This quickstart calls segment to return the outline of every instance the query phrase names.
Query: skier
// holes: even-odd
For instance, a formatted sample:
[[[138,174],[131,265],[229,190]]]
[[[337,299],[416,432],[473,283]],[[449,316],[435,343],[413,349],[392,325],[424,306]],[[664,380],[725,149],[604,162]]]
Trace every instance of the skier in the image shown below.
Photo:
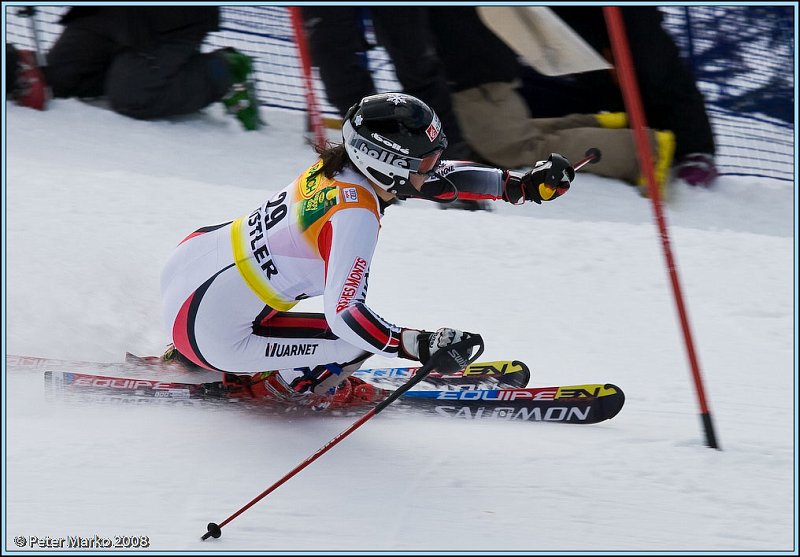
[[[445,204],[458,199],[502,199],[511,203],[551,201],[568,190],[575,171],[565,158],[555,153],[524,174],[469,162],[439,160],[448,143],[439,119],[430,107],[413,96],[395,92],[366,96],[346,113],[342,128],[343,143],[318,149],[319,159],[290,184],[249,213],[233,221],[199,229],[183,239],[163,269],[161,285],[165,319],[174,343],[163,358],[177,357],[206,369],[224,372],[224,382],[232,388],[243,382],[250,395],[313,405],[344,405],[372,400],[378,391],[352,375],[371,354],[426,362],[437,352],[465,338],[465,332],[450,327],[431,332],[394,325],[379,316],[366,305],[367,280],[383,213],[396,199],[421,198]],[[300,300],[322,295],[325,313],[289,312]]]

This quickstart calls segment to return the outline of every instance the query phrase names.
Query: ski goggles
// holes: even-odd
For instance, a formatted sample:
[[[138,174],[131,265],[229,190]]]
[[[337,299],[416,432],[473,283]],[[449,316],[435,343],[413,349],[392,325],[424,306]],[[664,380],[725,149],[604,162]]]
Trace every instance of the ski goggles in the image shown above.
[[[440,149],[420,159],[409,159],[411,163],[409,170],[423,175],[430,176],[437,167],[441,158],[444,149]],[[414,168],[415,164],[416,163],[416,169]]]

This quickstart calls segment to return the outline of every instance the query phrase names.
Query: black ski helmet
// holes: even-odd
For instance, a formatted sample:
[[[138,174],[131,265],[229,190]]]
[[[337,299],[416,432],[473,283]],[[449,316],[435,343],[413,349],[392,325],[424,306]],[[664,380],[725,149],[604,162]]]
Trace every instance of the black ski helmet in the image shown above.
[[[402,93],[383,93],[366,97],[349,109],[344,118],[342,130],[344,144],[350,160],[367,177],[382,188],[401,197],[407,197],[417,193],[408,181],[411,171],[430,176],[438,165],[439,158],[447,146],[447,140],[439,118],[429,106],[415,97]]]

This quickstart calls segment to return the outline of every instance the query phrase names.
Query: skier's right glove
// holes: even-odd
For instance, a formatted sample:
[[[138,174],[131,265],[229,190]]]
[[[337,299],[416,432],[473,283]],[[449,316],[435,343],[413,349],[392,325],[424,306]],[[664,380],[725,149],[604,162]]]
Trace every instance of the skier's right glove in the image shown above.
[[[403,329],[401,333],[401,340],[399,350],[400,357],[420,361],[424,366],[437,352],[469,337],[467,333],[451,328],[440,328],[434,333],[410,329]],[[442,365],[448,368],[438,370],[442,372],[454,372],[459,370],[453,368],[452,361],[469,361],[471,348],[442,360]]]
[[[523,199],[537,203],[554,199],[567,192],[575,175],[574,169],[566,158],[556,153],[552,153],[546,161],[538,161],[530,171],[521,176],[505,170],[503,199],[515,205]]]

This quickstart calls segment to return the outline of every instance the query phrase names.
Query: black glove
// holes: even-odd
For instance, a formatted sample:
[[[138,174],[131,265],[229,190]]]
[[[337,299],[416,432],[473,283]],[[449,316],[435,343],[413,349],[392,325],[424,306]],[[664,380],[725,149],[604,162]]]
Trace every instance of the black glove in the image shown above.
[[[575,172],[567,159],[561,155],[554,153],[545,161],[539,161],[535,164],[533,169],[521,176],[506,171],[503,199],[515,204],[523,199],[537,203],[554,199],[564,194],[570,188],[571,182],[574,178]]]
[[[423,364],[427,363],[437,352],[469,337],[470,335],[459,330],[448,328],[440,328],[434,333],[409,329],[402,329],[399,351],[400,357],[419,361]],[[455,354],[450,354],[450,358],[440,358],[438,371],[445,373],[453,373],[464,368],[471,355],[471,347]]]

